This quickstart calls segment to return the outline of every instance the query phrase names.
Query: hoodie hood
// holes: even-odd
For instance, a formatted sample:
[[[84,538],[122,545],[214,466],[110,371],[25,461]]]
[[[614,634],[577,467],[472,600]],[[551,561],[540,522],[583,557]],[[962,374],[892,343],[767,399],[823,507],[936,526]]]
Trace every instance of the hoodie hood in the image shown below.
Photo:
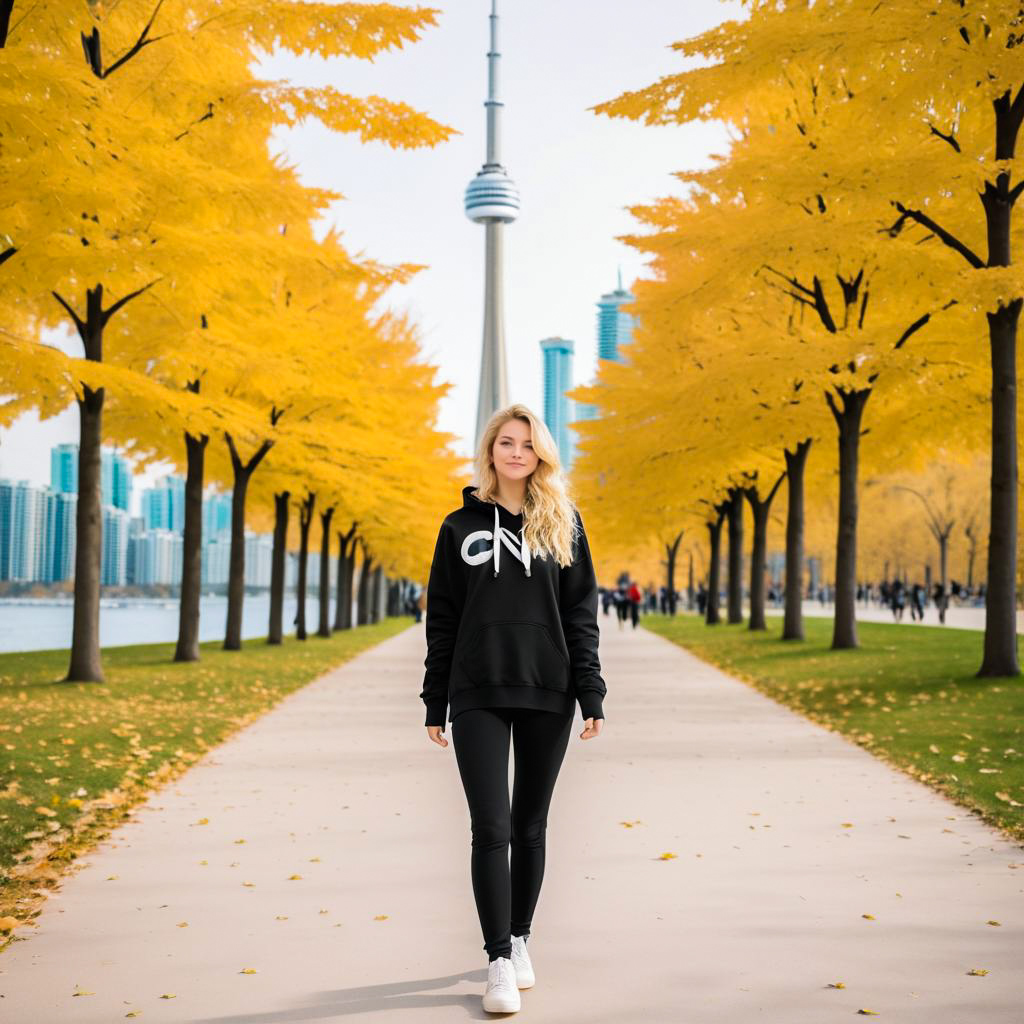
[[[478,509],[486,514],[489,506],[493,508],[493,526],[491,532],[493,575],[497,577],[500,570],[500,556],[502,545],[506,546],[513,556],[522,563],[526,577],[530,577],[531,553],[524,535],[525,521],[518,534],[500,525],[499,504],[483,501],[471,493],[476,489],[474,485],[467,485],[462,490],[465,508],[469,507]]]

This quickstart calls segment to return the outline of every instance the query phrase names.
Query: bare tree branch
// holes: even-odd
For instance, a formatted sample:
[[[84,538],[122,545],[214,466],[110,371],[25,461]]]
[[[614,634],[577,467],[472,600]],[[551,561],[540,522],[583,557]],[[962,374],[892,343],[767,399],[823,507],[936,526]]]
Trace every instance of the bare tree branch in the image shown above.
[[[931,230],[941,241],[964,257],[970,265],[976,269],[984,268],[985,264],[971,249],[932,219],[920,211],[907,208],[901,203],[893,200],[892,205],[896,207],[902,216],[887,230],[889,234],[894,237],[900,232],[906,220],[912,220]]]

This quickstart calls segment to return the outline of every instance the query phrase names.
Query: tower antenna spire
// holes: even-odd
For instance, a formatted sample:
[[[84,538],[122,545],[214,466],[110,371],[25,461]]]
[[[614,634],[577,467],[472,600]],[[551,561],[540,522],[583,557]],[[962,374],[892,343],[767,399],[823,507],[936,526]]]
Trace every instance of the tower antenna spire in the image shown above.
[[[485,163],[465,191],[465,211],[470,220],[485,225],[485,273],[483,334],[474,450],[491,415],[498,409],[508,404],[504,320],[503,227],[517,218],[520,206],[519,191],[501,163],[501,112],[504,105],[500,98],[500,62],[498,1],[491,0],[490,27],[490,47],[488,53],[488,97],[485,102],[487,138]]]

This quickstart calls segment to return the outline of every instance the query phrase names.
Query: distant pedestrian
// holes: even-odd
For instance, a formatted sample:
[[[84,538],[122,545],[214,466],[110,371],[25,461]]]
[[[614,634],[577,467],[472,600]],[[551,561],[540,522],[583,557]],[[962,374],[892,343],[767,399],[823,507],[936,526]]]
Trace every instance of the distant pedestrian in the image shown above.
[[[642,593],[636,582],[632,582],[628,592],[629,608],[629,612],[632,622],[634,630],[638,624],[640,608],[643,597]]]
[[[922,621],[924,613],[924,587],[916,581],[911,588],[911,610],[912,620],[917,621]]]
[[[901,622],[906,604],[906,594],[902,581],[895,579],[890,586],[890,605],[895,622]]]

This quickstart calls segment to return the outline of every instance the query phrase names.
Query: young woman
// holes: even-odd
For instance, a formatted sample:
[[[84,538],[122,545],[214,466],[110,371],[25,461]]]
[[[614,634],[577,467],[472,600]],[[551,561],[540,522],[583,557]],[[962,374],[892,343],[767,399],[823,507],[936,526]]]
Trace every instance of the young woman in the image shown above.
[[[444,518],[438,535],[427,588],[425,629],[428,649],[422,693],[429,739],[446,748],[443,733],[447,708],[458,765],[471,816],[471,880],[489,963],[483,1008],[491,1013],[520,1010],[519,989],[534,985],[534,974],[526,946],[543,878],[547,813],[578,703],[584,723],[581,740],[601,735],[605,689],[598,656],[597,582],[580,514],[569,499],[555,444],[546,425],[522,404],[513,404],[495,413],[484,432],[475,459],[477,486],[463,487],[463,505]],[[515,752],[515,776],[510,807],[507,779],[510,738]]]

